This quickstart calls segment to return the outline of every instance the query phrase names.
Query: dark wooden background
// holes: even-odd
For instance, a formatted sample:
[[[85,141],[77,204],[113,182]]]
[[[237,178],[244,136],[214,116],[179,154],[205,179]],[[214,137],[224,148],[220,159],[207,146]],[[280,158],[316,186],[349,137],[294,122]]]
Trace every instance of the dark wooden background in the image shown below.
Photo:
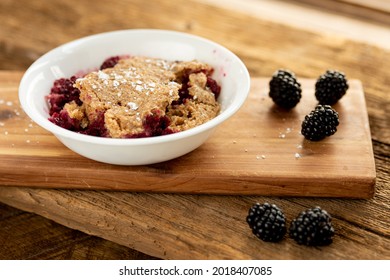
[[[292,23],[278,22],[277,16],[267,15],[263,20],[261,9],[245,12],[240,7],[233,9],[223,1],[217,1],[212,5],[207,1],[171,1],[167,0],[145,1],[128,0],[98,1],[73,0],[59,1],[0,0],[0,70],[24,71],[37,58],[54,47],[74,39],[94,33],[129,28],[159,28],[185,31],[212,39],[226,46],[234,52],[245,62],[252,76],[269,76],[276,68],[283,67],[293,69],[298,76],[312,78],[330,67],[342,69],[351,77],[362,80],[365,90],[377,172],[376,194],[371,200],[356,200],[301,198],[230,197],[172,196],[149,195],[142,198],[145,202],[160,201],[165,205],[177,202],[182,198],[194,207],[198,205],[199,209],[205,205],[214,212],[227,202],[233,206],[226,212],[227,222],[235,220],[237,215],[243,216],[248,206],[254,202],[267,200],[283,206],[289,217],[305,208],[319,204],[334,214],[339,246],[313,250],[292,245],[289,240],[283,248],[267,244],[267,258],[321,258],[332,259],[349,258],[390,259],[390,170],[390,131],[389,127],[390,99],[388,94],[390,86],[390,49],[364,40],[365,33],[359,36],[358,26],[344,37],[340,34],[333,34],[331,29],[321,28],[316,32],[299,28]],[[79,228],[76,223],[59,221],[67,227],[55,222],[56,218],[45,214],[44,209],[24,207],[18,202],[16,194],[21,193],[35,197],[39,191],[25,189],[10,190],[3,186],[0,190],[0,234],[0,259],[122,259],[183,258],[189,256],[171,253],[172,243],[162,250],[145,237],[146,244],[130,246],[119,245],[110,234],[90,232],[86,233],[70,228]],[[375,5],[371,7],[327,0],[328,7],[314,7],[320,11],[358,21],[369,26],[374,34],[389,28],[389,5]],[[60,195],[85,200],[104,197],[104,193],[84,192],[61,192]],[[235,255],[219,255],[217,245],[215,251],[195,253],[196,258],[235,258]],[[287,1],[288,5],[295,4],[304,11],[308,7],[312,8],[310,1]],[[232,238],[235,243],[242,237],[247,243],[256,241],[249,233]],[[265,256],[248,253],[244,258],[261,258]],[[138,194],[127,194],[127,200],[136,199]],[[342,3],[342,9],[338,9],[334,2]],[[355,254],[345,255],[344,249]],[[387,33],[387,40],[390,46],[390,33]],[[54,197],[58,192],[47,192]],[[279,5],[284,6],[283,1],[276,1]],[[341,20],[339,32],[344,28]],[[10,205],[29,211],[18,210]],[[386,35],[379,40],[386,41]],[[120,204],[119,194],[115,195]],[[373,5],[379,1],[370,1]],[[268,18],[274,16],[275,20]]]

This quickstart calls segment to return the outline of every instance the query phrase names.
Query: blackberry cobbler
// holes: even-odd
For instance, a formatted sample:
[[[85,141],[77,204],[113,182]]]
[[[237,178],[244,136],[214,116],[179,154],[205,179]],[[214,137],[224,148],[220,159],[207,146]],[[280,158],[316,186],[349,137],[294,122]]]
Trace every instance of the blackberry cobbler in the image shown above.
[[[147,57],[126,57],[114,56],[105,60],[99,69],[82,77],[63,78],[55,81],[50,93],[47,97],[50,108],[50,121],[66,129],[89,135],[114,138],[137,138],[164,135],[186,130],[202,124],[215,117],[220,112],[220,106],[217,100],[221,88],[211,76],[213,72],[213,68],[207,64],[195,60],[191,61],[170,61]]]

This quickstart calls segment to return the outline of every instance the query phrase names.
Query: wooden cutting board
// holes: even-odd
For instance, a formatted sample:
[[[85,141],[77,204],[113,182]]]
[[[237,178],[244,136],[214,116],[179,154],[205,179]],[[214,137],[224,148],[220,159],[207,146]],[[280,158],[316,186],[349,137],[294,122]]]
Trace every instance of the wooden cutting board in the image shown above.
[[[179,193],[226,194],[249,195],[333,197],[358,198],[371,198],[374,193],[376,174],[367,112],[362,84],[357,80],[350,80],[350,87],[346,95],[334,107],[340,114],[340,124],[335,135],[318,142],[311,142],[304,139],[300,132],[301,121],[315,106],[314,88],[315,80],[298,78],[302,85],[302,98],[297,107],[290,111],[284,111],[275,106],[268,96],[268,86],[269,78],[252,78],[250,97],[240,111],[220,127],[208,141],[196,150],[182,157],[163,163],[145,166],[119,166],[100,163],[81,157],[65,147],[52,135],[31,121],[24,113],[19,104],[17,92],[22,73],[18,72],[0,71],[0,185],[51,188],[116,190]]]

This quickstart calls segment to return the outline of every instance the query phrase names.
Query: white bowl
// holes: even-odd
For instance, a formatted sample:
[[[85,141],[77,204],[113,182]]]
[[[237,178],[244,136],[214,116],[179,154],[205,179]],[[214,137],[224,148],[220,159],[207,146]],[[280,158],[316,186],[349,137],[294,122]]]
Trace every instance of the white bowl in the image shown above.
[[[32,120],[45,129],[51,132],[68,148],[85,157],[102,162],[121,165],[140,165],[157,163],[176,158],[192,151],[205,142],[216,128],[238,111],[248,96],[250,85],[250,77],[247,69],[241,60],[229,50],[207,39],[179,32],[162,30],[137,29],[110,32],[90,36],[76,40],[58,47],[47,53],[34,62],[25,73],[21,81],[19,89],[19,98],[23,109]],[[45,97],[49,93],[55,79],[68,78],[78,72],[97,68],[107,57],[124,54],[148,56],[170,60],[190,60],[195,59],[212,65],[215,69],[213,76],[221,86],[221,93],[218,100],[221,105],[221,111],[219,115],[206,123],[194,128],[185,131],[163,136],[134,139],[117,139],[98,137],[81,134],[67,130],[56,125],[49,121],[48,106]]]

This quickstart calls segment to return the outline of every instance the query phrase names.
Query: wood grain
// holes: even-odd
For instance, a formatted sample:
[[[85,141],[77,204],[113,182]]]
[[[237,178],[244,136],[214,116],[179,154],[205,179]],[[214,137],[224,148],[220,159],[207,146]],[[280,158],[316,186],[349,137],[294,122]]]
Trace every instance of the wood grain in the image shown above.
[[[292,2],[299,3],[303,3],[306,5],[319,7],[317,8],[328,10],[333,12],[351,17],[364,18],[368,20],[381,23],[387,25],[390,23],[390,1],[376,0],[365,1],[363,0],[326,0],[322,1],[302,0],[289,0]]]
[[[26,260],[49,259],[54,260],[73,259],[80,260],[84,259],[113,260],[124,259],[122,260],[135,259],[152,259],[152,257],[130,249],[129,248],[98,237],[88,235],[82,232],[68,228],[59,224],[32,213],[25,212],[0,203],[0,222],[3,226],[0,230],[0,242],[1,246],[0,255],[0,260]]]
[[[252,76],[268,77],[278,68],[289,68],[300,77],[313,79],[328,68],[336,68],[345,72],[349,78],[361,80],[364,86],[377,175],[375,196],[371,199],[285,198],[246,195],[242,196],[164,194],[44,189],[16,187],[0,187],[0,201],[26,211],[35,213],[73,229],[109,240],[149,255],[166,259],[344,259],[390,259],[390,141],[389,118],[390,102],[387,90],[390,86],[389,76],[390,54],[387,48],[378,47],[365,40],[365,36],[352,40],[335,35],[334,29],[345,29],[344,21],[333,21],[330,16],[319,29],[294,28],[294,23],[277,19],[269,20],[259,7],[255,14],[236,9],[225,9],[225,0],[220,6],[207,4],[202,1],[166,0],[144,1],[135,0],[91,1],[54,1],[0,0],[0,16],[2,20],[0,31],[0,68],[4,70],[16,70],[23,71],[39,56],[58,45],[83,36],[106,31],[129,28],[162,28],[183,31],[213,39],[235,52],[246,64]],[[311,248],[297,245],[288,237],[279,244],[269,244],[256,239],[250,232],[244,221],[249,206],[256,201],[262,202],[267,201],[275,203],[283,209],[289,221],[304,209],[318,205],[331,212],[336,233],[333,244],[327,247]],[[45,224],[49,233],[40,235],[30,229],[38,226],[40,220],[36,215],[30,214],[30,225],[12,217],[0,221],[0,230],[7,239],[0,239],[0,244],[13,243],[12,250],[8,250],[8,258],[34,257],[25,252],[27,247],[39,254],[39,258],[53,258],[52,244],[57,240],[49,232],[58,231],[69,238],[62,239],[71,247],[74,231]],[[90,248],[89,255],[79,251],[81,258],[102,258],[104,251],[115,253],[116,247],[108,243],[96,250],[84,242],[85,248]],[[51,240],[39,249],[37,244],[13,235],[18,231],[26,234],[30,233],[38,240]],[[389,36],[383,36],[377,39],[384,43]],[[73,255],[63,255],[58,258],[71,259]],[[374,26],[369,34],[376,34]],[[84,245],[79,239],[76,244]]]
[[[284,25],[290,28],[294,27],[302,31],[306,31],[318,34],[325,34],[371,45],[390,50],[388,42],[389,33],[390,13],[386,13],[386,8],[378,9],[372,9],[368,7],[361,7],[356,11],[356,5],[346,5],[343,0],[326,0],[322,1],[302,0],[285,0],[281,1],[267,0],[199,0],[197,1],[218,7],[224,7],[234,13],[241,12],[257,19],[264,20],[279,25]],[[247,26],[244,28],[254,28]],[[374,3],[370,0],[370,4]]]
[[[194,152],[171,161],[147,166],[115,166],[91,161],[67,150],[54,136],[33,124],[29,118],[20,110],[17,98],[17,90],[20,73],[0,72],[0,90],[3,102],[0,106],[0,115],[5,116],[0,129],[0,186],[24,186],[46,188],[98,189],[176,193],[229,194],[296,196],[368,198],[373,196],[376,176],[368,119],[362,84],[357,80],[349,80],[350,87],[346,96],[334,107],[340,113],[340,124],[337,134],[323,141],[311,142],[304,139],[300,132],[301,121],[317,104],[314,94],[315,80],[299,79],[302,85],[302,98],[297,107],[290,111],[282,110],[276,106],[268,96],[268,78],[252,78],[250,95],[243,107],[232,119],[223,124],[208,141]]]
[[[390,258],[390,247],[388,221],[388,213],[386,209],[375,208],[375,217],[368,217],[373,204],[367,201],[323,200],[311,201],[307,199],[270,199],[252,197],[200,195],[181,195],[83,191],[31,189],[15,188],[2,188],[0,191],[1,199],[14,206],[48,217],[64,225],[107,239],[150,255],[166,259],[363,259],[375,259]],[[275,203],[281,207],[290,222],[300,211],[318,204],[327,209],[332,216],[336,234],[333,244],[327,247],[313,248],[298,245],[291,239],[287,237],[280,243],[274,244],[260,241],[251,232],[245,221],[247,211],[254,201]]]

